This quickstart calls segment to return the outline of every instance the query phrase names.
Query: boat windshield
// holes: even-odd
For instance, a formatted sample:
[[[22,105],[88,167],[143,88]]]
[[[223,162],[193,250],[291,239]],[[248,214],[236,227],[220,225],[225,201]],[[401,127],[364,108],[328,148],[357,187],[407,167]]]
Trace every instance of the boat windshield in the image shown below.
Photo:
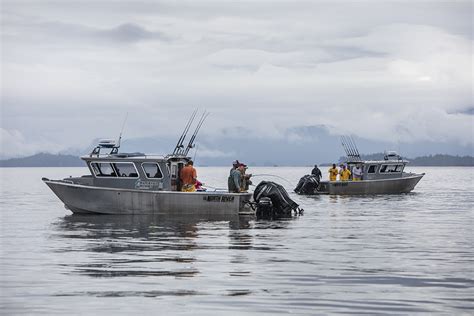
[[[133,163],[129,162],[114,162],[110,163],[98,162],[94,162],[90,164],[93,171],[96,177],[117,177],[134,178],[138,178],[138,173]]]
[[[369,174],[377,172],[376,171],[377,165],[370,165],[368,171]]]
[[[392,164],[388,165],[382,165],[380,169],[380,173],[387,173],[402,172],[403,168],[403,165],[401,164],[396,164],[398,165]]]
[[[115,172],[115,171],[110,163],[91,163],[92,170],[93,170],[95,175],[97,176],[104,177],[115,177],[117,176]]]
[[[147,178],[163,178],[163,175],[159,166],[157,163],[143,163],[142,166],[143,169]]]
[[[122,162],[118,163],[113,163],[113,166],[116,171],[116,174],[120,177],[138,177],[138,173],[133,163],[127,162]]]

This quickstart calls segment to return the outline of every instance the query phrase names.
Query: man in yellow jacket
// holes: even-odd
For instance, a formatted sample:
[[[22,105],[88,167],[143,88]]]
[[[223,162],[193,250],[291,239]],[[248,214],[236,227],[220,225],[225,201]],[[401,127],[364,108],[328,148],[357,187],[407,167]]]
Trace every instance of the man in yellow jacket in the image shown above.
[[[337,177],[337,176],[339,172],[336,166],[336,164],[334,164],[333,163],[332,168],[330,168],[328,172],[329,172],[329,180],[332,181],[336,181]]]
[[[343,181],[349,181],[351,174],[350,170],[348,169],[347,168],[345,164],[342,169],[341,171],[340,169],[340,180]]]

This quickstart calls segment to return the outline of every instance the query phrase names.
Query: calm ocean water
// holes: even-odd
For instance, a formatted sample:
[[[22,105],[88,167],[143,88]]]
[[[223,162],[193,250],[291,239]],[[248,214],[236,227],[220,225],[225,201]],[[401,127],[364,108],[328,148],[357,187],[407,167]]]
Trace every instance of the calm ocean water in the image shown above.
[[[258,221],[248,217],[215,218],[146,216],[73,216],[41,181],[41,177],[58,178],[86,174],[85,168],[21,168],[1,169],[0,230],[0,313],[5,315],[28,314],[60,315],[93,314],[225,315],[260,314],[439,314],[472,315],[474,311],[474,193],[474,168],[410,167],[410,171],[427,173],[413,193],[401,195],[350,197],[303,197],[290,194],[305,210],[305,215],[281,221]],[[301,176],[310,172],[310,168],[250,168],[250,173],[278,175],[283,178],[257,177],[254,182],[265,179],[274,180],[291,191]],[[198,167],[199,179],[212,187],[224,187],[229,168]]]

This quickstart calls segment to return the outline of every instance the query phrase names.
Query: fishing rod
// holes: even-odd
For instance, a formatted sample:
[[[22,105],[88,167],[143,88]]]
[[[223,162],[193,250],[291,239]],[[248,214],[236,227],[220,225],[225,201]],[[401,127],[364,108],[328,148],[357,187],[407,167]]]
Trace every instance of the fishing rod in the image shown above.
[[[354,156],[360,160],[360,155],[357,147],[354,140],[353,140],[352,136],[350,136],[350,140],[352,143],[353,147],[355,151],[355,155],[357,156]]]
[[[195,160],[197,153],[198,149],[198,145],[194,146],[196,147],[192,161],[193,159],[194,163],[196,160]]]
[[[182,134],[181,135],[173,152],[173,154],[179,154],[179,149],[183,147],[183,143],[185,139],[191,125],[194,120],[197,113],[198,109],[195,109],[188,121]]]
[[[271,174],[252,174],[252,177],[257,177],[268,176],[278,178],[284,181],[293,186],[294,186],[294,184],[288,180],[280,176]]]
[[[348,136],[345,136],[345,142],[347,145],[350,151],[350,157],[354,157],[355,156],[355,152],[353,148],[351,142],[350,144],[350,140]]]
[[[204,112],[201,117],[191,138],[184,154],[187,155],[190,149],[194,147],[194,141],[203,123],[207,117],[210,113],[205,111]]]
[[[205,111],[204,112],[201,117],[191,138],[183,154],[186,156],[188,153],[190,149],[194,147],[194,142],[197,135],[201,127],[206,119],[209,115],[210,113]]]
[[[357,157],[357,155],[356,151],[353,146],[349,137],[347,136],[341,136],[341,138],[343,141],[343,145],[345,148],[347,156],[352,158]]]
[[[190,129],[193,123],[198,112],[198,109],[194,109],[196,110],[193,112],[192,116],[188,122],[188,123],[186,126],[184,131],[183,132],[182,138],[177,149],[176,153],[179,154],[183,147],[184,147],[183,144]]]
[[[211,186],[206,184],[202,184],[202,187],[207,188],[213,189],[215,191],[227,191],[227,188],[220,188]]]
[[[351,156],[351,152],[347,144],[346,143],[345,137],[342,135],[341,137],[340,135],[341,143],[342,145],[347,157],[350,157]]]
[[[346,156],[349,156],[349,153],[347,148],[344,142],[344,139],[342,135],[340,138],[342,146],[346,154]]]
[[[286,182],[292,186],[294,187],[294,184],[288,180],[280,176],[271,174],[252,174],[252,177],[257,177],[268,176],[278,178]],[[201,186],[208,188],[214,189],[216,191],[220,191],[224,190],[225,191],[228,189],[224,188],[219,188],[215,187],[205,184],[204,184]],[[254,184],[250,184],[250,186],[255,187],[257,186]]]

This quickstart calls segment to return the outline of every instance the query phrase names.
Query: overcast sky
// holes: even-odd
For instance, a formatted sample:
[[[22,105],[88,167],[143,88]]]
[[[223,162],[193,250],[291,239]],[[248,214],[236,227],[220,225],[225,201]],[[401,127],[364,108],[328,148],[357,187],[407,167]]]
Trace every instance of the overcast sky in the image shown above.
[[[1,134],[2,156],[31,154],[40,151],[58,152],[67,148],[87,146],[94,138],[118,136],[125,114],[129,112],[125,133],[126,138],[179,134],[193,108],[199,107],[212,113],[204,127],[203,133],[219,135],[235,133],[244,137],[273,138],[288,137],[287,129],[325,124],[333,133],[346,133],[375,140],[404,141],[434,141],[455,143],[461,146],[473,146],[473,10],[471,1],[223,1],[42,1],[2,0],[1,17]]]

